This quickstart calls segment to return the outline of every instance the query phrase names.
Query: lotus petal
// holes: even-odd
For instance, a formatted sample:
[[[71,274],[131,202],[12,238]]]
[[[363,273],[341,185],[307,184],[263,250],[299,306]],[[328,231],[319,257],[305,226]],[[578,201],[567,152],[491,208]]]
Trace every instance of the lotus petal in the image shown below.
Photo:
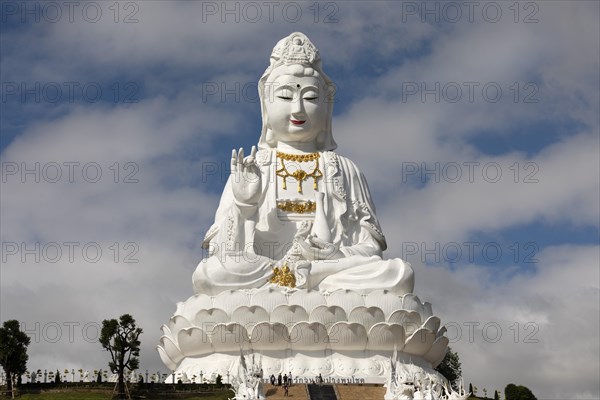
[[[328,327],[338,322],[343,321],[347,321],[346,313],[341,307],[337,306],[317,306],[311,313],[309,317],[309,322],[318,322]]]
[[[208,335],[201,329],[197,327],[193,327],[179,331],[178,336],[178,343],[182,353],[187,357],[213,353],[212,345]]]
[[[447,348],[449,341],[449,339],[445,337],[438,337],[434,342],[430,350],[426,353],[424,358],[432,363],[432,367],[434,368],[441,363],[444,358],[446,354]]]
[[[247,331],[250,331],[255,324],[262,322],[269,322],[270,317],[268,312],[263,308],[259,306],[240,306],[233,312],[231,320],[235,323],[239,323],[241,325],[246,327]]]
[[[272,287],[267,287],[269,288],[262,289],[254,293],[252,297],[251,304],[260,306],[264,309],[270,314],[275,307],[284,304],[288,304],[287,299],[283,293],[279,290],[276,290]]]
[[[420,328],[416,331],[407,339],[403,352],[414,355],[421,356],[425,355],[429,351],[435,340],[435,334],[427,329]]]
[[[289,305],[299,305],[303,307],[309,315],[313,309],[321,305],[326,305],[327,303],[325,298],[320,292],[316,291],[297,291],[292,294],[289,299]]]
[[[184,317],[190,321],[193,321],[196,314],[198,310],[203,309],[207,309],[212,308],[212,301],[210,297],[204,294],[197,294],[190,297],[183,303],[180,305],[178,302],[178,309],[175,315],[180,315]]]
[[[432,306],[431,303],[427,302],[424,302],[423,304],[422,319],[425,320],[430,317],[433,316]]]
[[[211,332],[216,324],[223,323],[229,323],[230,319],[228,315],[222,309],[214,308],[209,309],[203,309],[198,311],[194,319],[195,326],[202,328],[206,332]]]
[[[242,347],[247,346],[249,339],[247,331],[242,325],[235,323],[231,323],[229,324],[217,324],[209,335],[212,344],[215,352],[224,352],[239,351]]]
[[[163,331],[163,336],[171,337],[173,336],[168,326],[163,324],[161,327],[162,333]]]
[[[295,350],[302,350],[309,351],[324,350],[329,347],[329,338],[326,327],[322,324],[317,322],[310,323],[306,322],[299,322],[293,326],[289,333],[291,348]]]
[[[368,330],[374,325],[381,322],[384,322],[385,320],[384,312],[380,308],[376,307],[371,307],[359,306],[352,310],[348,318],[348,322],[355,322],[365,326],[366,330]]]
[[[164,364],[168,368],[173,371],[176,370],[178,364],[174,362],[169,357],[166,353],[166,352],[161,346],[157,346],[157,350],[161,359],[161,360]]]
[[[328,296],[327,301],[328,306],[338,306],[344,309],[347,315],[351,310],[359,306],[365,306],[363,296],[356,292],[351,290],[341,289],[333,292]]]
[[[303,307],[296,305],[280,305],[273,310],[270,317],[271,322],[278,322],[290,327],[296,323],[304,321],[308,321],[309,317],[307,312]]]
[[[176,310],[174,314],[175,315],[181,315],[184,311],[184,302],[179,301],[179,302],[176,303]]]
[[[408,294],[403,297],[403,304],[402,308],[405,310],[411,311],[415,311],[422,315],[423,311],[423,306],[420,300],[416,295],[412,294]]]
[[[254,350],[284,350],[288,348],[290,343],[289,340],[288,331],[286,326],[280,323],[275,323],[263,322],[257,324],[254,327],[250,336],[250,342]]]
[[[393,350],[395,347],[399,352],[404,348],[405,342],[405,335],[404,328],[398,324],[390,324],[383,322],[372,326],[368,334],[368,343],[367,348],[371,350]]]
[[[388,323],[394,323],[402,325],[404,328],[406,336],[412,335],[421,325],[421,318],[419,314],[415,311],[398,310],[391,315],[388,320]]]
[[[381,309],[384,313],[387,318],[394,312],[398,310],[403,309],[403,305],[402,298],[389,292],[386,290],[377,290],[372,292],[371,292],[366,296],[365,303],[367,307],[375,306]]]
[[[437,332],[440,326],[440,320],[439,318],[435,316],[430,316],[425,322],[422,327],[428,329],[434,333],[438,333]]]
[[[366,348],[368,337],[365,327],[356,323],[350,323],[341,321],[336,323],[329,328],[328,331],[331,349],[336,351],[353,350],[363,350]]]
[[[164,350],[166,354],[174,363],[178,364],[184,357],[174,340],[169,337],[165,336],[161,336],[160,341],[161,346]]]
[[[447,328],[444,326],[440,328],[436,334],[437,339],[438,338],[443,336],[447,332]]]
[[[250,305],[249,296],[244,292],[237,290],[228,290],[218,294],[213,301],[213,307],[222,309],[224,311],[229,315],[231,315],[235,308],[244,305]]]
[[[187,328],[192,326],[192,324],[184,317],[176,315],[170,318],[168,326],[172,336],[175,338],[178,332],[182,329]]]

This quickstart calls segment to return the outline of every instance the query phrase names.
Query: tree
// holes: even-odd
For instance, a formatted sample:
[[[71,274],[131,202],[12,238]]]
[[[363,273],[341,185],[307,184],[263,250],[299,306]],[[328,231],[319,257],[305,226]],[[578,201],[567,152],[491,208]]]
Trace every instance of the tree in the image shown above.
[[[461,377],[462,374],[461,365],[458,354],[448,347],[446,355],[442,361],[435,369],[445,377],[452,385],[453,389],[458,390],[458,384],[457,380]]]
[[[118,374],[118,399],[125,399],[125,383],[124,379],[125,369],[131,371],[139,368],[139,360],[140,344],[139,337],[142,332],[141,328],[136,327],[136,322],[132,316],[128,314],[124,314],[118,319],[104,320],[99,341],[105,350],[109,351],[112,359],[109,363],[109,367],[113,372]]]
[[[506,386],[505,391],[505,396],[506,400],[537,400],[529,388],[521,385],[517,386],[517,385],[511,383]]]
[[[20,323],[16,320],[9,320],[4,322],[2,328],[0,328],[0,363],[5,373],[7,385],[6,388],[6,393],[14,397],[13,386],[13,382],[15,378],[19,378],[22,374],[26,372],[26,366],[28,358],[27,352],[27,348],[30,343],[30,339],[25,332],[20,331]]]
[[[60,384],[61,382],[61,375],[58,369],[57,370],[55,374],[55,378],[54,382],[57,384]]]
[[[497,389],[496,391],[495,389],[494,394],[494,400],[500,400],[499,394]]]

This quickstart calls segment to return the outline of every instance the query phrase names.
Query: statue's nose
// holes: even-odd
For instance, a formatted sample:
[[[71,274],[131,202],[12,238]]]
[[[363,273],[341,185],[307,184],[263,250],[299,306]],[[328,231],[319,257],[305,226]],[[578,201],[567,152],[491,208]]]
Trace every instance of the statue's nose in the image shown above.
[[[299,116],[304,114],[304,108],[303,99],[299,98],[292,102],[292,107],[291,111],[294,116]]]

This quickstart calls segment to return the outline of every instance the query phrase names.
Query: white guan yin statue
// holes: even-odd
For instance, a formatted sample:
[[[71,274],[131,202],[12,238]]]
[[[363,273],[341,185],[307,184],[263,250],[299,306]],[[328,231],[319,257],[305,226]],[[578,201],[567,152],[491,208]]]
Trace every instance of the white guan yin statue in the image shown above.
[[[320,374],[326,381],[385,382],[390,366],[389,359],[396,348],[399,362],[412,365],[425,375],[437,373],[432,369],[444,358],[448,342],[439,319],[432,314],[431,304],[422,302],[413,294],[414,276],[411,265],[399,259],[382,259],[382,253],[387,247],[365,177],[352,161],[334,152],[336,145],[332,133],[333,83],[323,71],[318,50],[303,33],[293,33],[277,43],[271,55],[270,64],[258,84],[263,123],[258,145],[245,157],[243,149],[232,150],[231,173],[224,189],[214,222],[202,242],[209,254],[198,265],[193,275],[194,296],[180,303],[163,332],[158,350],[165,365],[175,372],[196,375],[216,372],[225,377],[238,371],[240,350],[260,353],[265,376],[292,373],[295,380],[312,379]]]

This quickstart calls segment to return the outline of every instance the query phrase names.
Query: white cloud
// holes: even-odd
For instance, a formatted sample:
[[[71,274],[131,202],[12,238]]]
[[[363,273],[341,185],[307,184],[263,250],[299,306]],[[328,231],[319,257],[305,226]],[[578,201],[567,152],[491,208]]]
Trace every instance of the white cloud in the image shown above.
[[[505,384],[512,383],[528,386],[538,398],[564,399],[595,398],[598,387],[597,373],[599,368],[597,331],[599,322],[598,304],[599,300],[599,280],[598,259],[600,252],[599,246],[566,246],[549,247],[540,254],[536,274],[518,276],[508,280],[500,278],[507,272],[498,269],[473,266],[452,272],[442,268],[417,266],[417,289],[423,299],[433,302],[435,315],[443,315],[446,322],[450,325],[448,333],[453,349],[459,353],[466,382],[471,382],[479,387],[479,395],[485,387],[490,394],[496,389],[503,392]],[[471,328],[473,335],[471,341],[468,334]]]

